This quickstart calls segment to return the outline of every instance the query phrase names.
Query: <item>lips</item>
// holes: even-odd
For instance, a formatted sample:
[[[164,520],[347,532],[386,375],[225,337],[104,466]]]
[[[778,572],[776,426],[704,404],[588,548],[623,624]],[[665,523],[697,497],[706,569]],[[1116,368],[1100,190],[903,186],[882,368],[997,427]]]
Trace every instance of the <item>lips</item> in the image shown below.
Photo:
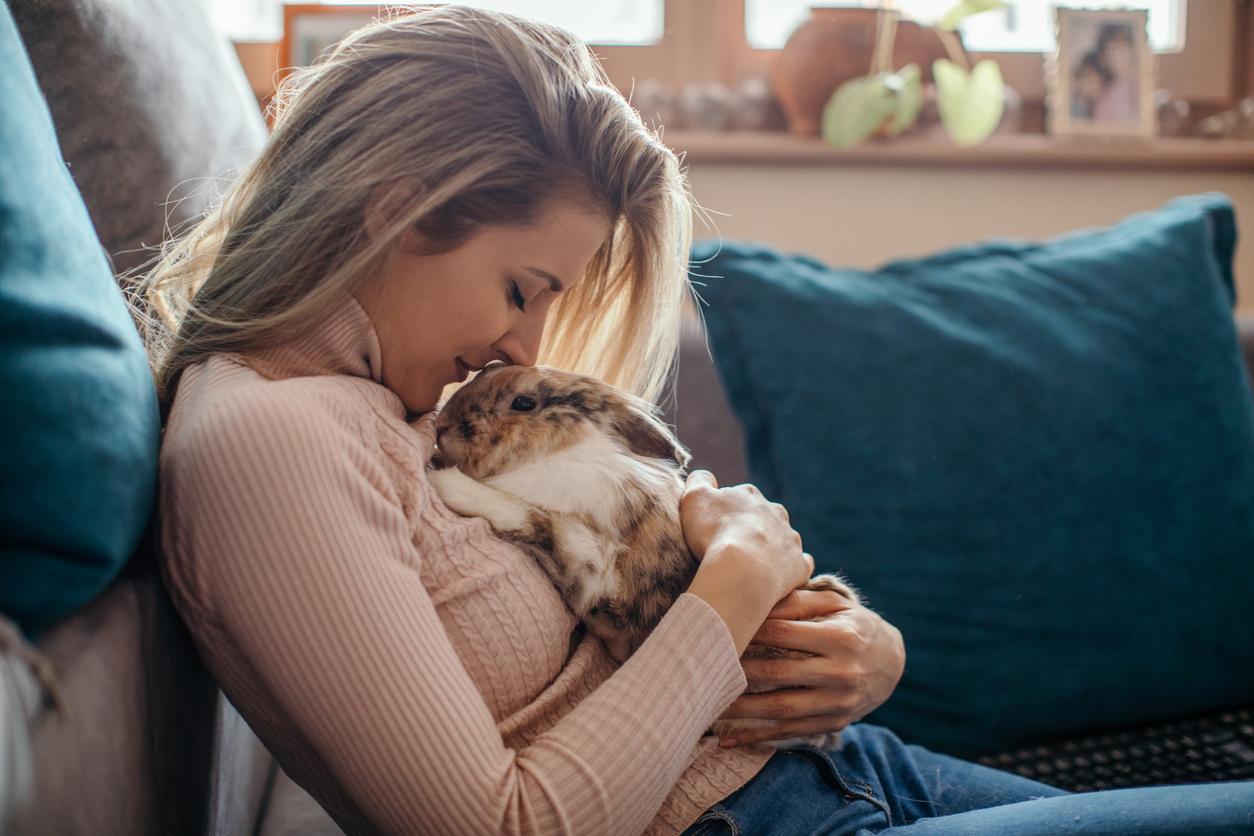
[[[455,362],[457,373],[456,381],[460,383],[466,380],[470,373],[482,371],[483,366],[474,366],[467,363],[459,357],[456,357]]]

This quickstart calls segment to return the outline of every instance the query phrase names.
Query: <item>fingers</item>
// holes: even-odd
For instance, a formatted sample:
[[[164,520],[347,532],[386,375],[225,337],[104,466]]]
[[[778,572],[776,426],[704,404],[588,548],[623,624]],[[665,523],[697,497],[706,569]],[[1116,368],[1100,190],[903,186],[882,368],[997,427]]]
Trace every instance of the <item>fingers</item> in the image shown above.
[[[797,589],[779,601],[769,614],[767,619],[805,620],[819,617],[850,609],[855,604],[844,596],[832,590],[817,590]],[[772,644],[773,642],[754,640],[760,643]]]
[[[837,714],[844,715],[853,708],[852,703],[847,705],[827,692],[809,688],[793,688],[757,694],[745,694],[735,700],[721,716],[721,720],[745,719],[778,721]]]
[[[824,687],[830,687],[833,679],[834,666],[832,660],[817,655],[806,657],[782,658],[756,658],[750,655],[742,658],[742,667],[749,684],[756,688]]]
[[[697,560],[702,560],[713,545],[721,544],[735,551],[743,574],[754,576],[760,602],[775,602],[789,591],[806,584],[814,570],[814,559],[803,552],[801,536],[790,525],[788,512],[781,504],[768,501],[754,485],[748,483],[720,489],[715,478],[709,471],[696,470],[687,477],[684,493],[679,502],[680,521],[689,550]]]
[[[718,488],[718,483],[714,476],[710,471],[704,470],[695,470],[686,477],[686,490],[690,491],[697,488],[704,487],[712,489]]]
[[[821,621],[769,619],[764,622],[753,639],[753,643],[829,657],[839,654],[858,652],[865,643],[864,631],[847,616]],[[749,662],[777,662],[788,663],[805,660],[792,658],[776,659],[747,657],[743,660],[747,677],[750,671]]]
[[[796,574],[787,588],[795,589],[805,584],[815,571],[815,565],[813,557],[808,552],[802,552],[800,561],[793,563],[792,567]],[[794,542],[794,548],[801,549],[801,537],[795,530],[791,531]]]
[[[849,725],[848,721],[833,716],[817,716],[770,723],[762,726],[746,727],[731,725],[721,731],[720,745],[726,747],[752,744],[841,731]]]

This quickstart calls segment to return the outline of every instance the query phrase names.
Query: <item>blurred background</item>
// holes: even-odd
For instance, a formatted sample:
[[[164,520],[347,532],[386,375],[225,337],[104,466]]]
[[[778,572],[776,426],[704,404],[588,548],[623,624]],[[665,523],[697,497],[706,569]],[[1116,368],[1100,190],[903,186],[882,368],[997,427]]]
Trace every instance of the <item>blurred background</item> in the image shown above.
[[[685,159],[694,194],[711,215],[697,236],[751,239],[814,255],[835,266],[867,267],[993,236],[1041,238],[1153,208],[1178,195],[1218,189],[1233,198],[1240,218],[1254,217],[1254,32],[1248,0],[1150,0],[1072,4],[1032,0],[997,2],[938,0],[820,3],[791,0],[502,0],[470,3],[539,18],[571,29],[593,45],[612,81]],[[1065,43],[1059,62],[1056,8],[1081,5],[1087,9],[1134,9],[1146,12],[1142,117],[1137,126],[1053,124],[1051,96],[1068,95],[1073,78],[1056,67],[1078,65],[1083,56]],[[310,63],[321,49],[388,8],[371,3],[283,3],[278,0],[210,0],[217,24],[232,37],[260,105],[265,106],[284,67]],[[913,62],[922,69],[922,100],[916,122],[896,136],[884,129],[838,148],[819,129],[825,107],[843,84],[882,70],[896,71]],[[959,145],[943,124],[930,68],[941,58],[969,67],[989,61],[1004,81],[988,135]],[[1254,311],[1254,248],[1242,247],[1236,256],[1241,310]],[[937,25],[957,4],[969,12],[952,34]]]

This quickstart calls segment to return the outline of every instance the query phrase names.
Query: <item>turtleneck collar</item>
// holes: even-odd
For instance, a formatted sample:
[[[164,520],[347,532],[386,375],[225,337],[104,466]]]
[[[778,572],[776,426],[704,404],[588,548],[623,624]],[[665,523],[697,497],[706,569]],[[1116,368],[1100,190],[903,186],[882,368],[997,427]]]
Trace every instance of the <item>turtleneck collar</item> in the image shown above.
[[[346,375],[373,381],[379,384],[386,400],[387,408],[419,432],[425,443],[425,453],[428,459],[435,447],[435,410],[419,415],[408,414],[399,396],[382,385],[382,353],[376,330],[366,311],[351,294],[346,294],[323,319],[314,322],[300,337],[275,347],[249,353],[242,358],[249,366],[268,379],[280,379],[326,375]]]
[[[381,347],[374,327],[365,310],[351,294],[344,294],[344,298],[322,319],[313,323],[298,337],[281,345],[247,354],[247,363],[264,376],[275,379],[333,374],[340,374],[366,378],[382,384],[382,366]]]

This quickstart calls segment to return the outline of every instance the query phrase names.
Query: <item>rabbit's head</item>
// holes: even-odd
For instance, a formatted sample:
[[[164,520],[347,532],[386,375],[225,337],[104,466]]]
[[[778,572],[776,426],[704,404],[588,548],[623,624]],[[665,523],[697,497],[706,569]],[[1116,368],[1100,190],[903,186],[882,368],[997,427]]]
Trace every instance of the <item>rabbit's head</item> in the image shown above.
[[[473,479],[488,478],[544,458],[580,442],[600,436],[609,438],[633,455],[673,462],[678,469],[688,465],[689,454],[657,416],[649,403],[591,377],[546,367],[489,366],[455,393],[437,415],[436,426],[439,451],[434,464],[439,467],[456,466]]]

